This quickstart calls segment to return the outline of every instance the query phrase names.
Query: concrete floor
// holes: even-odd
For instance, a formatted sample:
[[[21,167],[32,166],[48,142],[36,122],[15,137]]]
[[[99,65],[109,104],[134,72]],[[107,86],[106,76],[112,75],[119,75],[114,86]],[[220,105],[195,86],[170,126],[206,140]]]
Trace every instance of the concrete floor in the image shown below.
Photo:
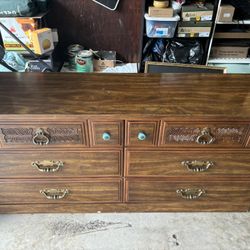
[[[169,250],[245,250],[250,249],[250,213],[146,213],[133,213],[129,214],[45,214],[23,215],[0,215],[0,249],[3,250]]]

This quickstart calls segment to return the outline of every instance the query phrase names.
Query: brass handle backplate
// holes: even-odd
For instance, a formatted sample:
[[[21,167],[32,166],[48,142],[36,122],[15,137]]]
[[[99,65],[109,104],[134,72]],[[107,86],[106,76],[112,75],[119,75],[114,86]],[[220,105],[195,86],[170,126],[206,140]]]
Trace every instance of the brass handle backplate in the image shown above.
[[[37,168],[40,172],[54,172],[59,171],[60,168],[63,167],[64,163],[61,161],[56,161],[46,160],[44,161],[36,161],[31,163],[32,166]]]
[[[177,189],[176,192],[178,194],[182,197],[180,198],[191,200],[198,199],[207,192],[203,189]]]
[[[55,200],[62,199],[69,193],[69,190],[67,189],[42,189],[44,190],[40,190],[40,193],[44,195],[47,199],[51,199]]]
[[[38,145],[45,145],[49,144],[50,141],[49,136],[44,130],[45,129],[40,128],[38,129],[37,129],[35,134],[32,140],[33,142],[33,144]]]
[[[197,137],[196,139],[196,143],[201,144],[212,144],[215,140],[215,138],[211,133],[209,128],[203,128],[200,133]]]
[[[203,172],[208,170],[209,168],[214,166],[215,164],[214,162],[210,161],[199,161],[196,160],[192,161],[184,161],[180,163],[190,171],[195,172]]]

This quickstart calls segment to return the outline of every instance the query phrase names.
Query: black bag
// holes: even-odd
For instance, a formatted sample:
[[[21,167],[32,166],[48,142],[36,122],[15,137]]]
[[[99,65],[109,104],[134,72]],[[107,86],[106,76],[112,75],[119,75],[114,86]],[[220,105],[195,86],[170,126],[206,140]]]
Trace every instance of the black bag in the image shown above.
[[[203,47],[198,40],[189,40],[181,39],[175,38],[177,39],[150,39],[145,46],[143,52],[143,62],[148,61],[154,61],[174,63],[200,64],[202,63],[204,52]]]

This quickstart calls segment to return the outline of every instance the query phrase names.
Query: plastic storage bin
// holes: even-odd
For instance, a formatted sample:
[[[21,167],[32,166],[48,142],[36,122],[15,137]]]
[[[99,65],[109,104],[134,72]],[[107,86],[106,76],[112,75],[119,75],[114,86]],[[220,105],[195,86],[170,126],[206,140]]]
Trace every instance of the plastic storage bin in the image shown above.
[[[176,30],[177,23],[180,19],[181,18],[177,15],[176,15],[173,17],[169,18],[155,17],[151,17],[147,14],[145,14],[146,24],[146,33],[148,37],[153,38],[170,38],[174,37],[175,30]]]

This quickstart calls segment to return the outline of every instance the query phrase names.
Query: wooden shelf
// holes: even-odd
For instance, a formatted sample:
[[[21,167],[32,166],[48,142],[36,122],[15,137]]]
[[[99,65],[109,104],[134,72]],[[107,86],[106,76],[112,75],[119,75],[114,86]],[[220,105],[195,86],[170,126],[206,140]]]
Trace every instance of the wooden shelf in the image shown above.
[[[222,64],[250,64],[250,58],[215,58],[213,59],[209,59],[208,63],[212,63],[217,64],[215,63]]]
[[[250,20],[234,20],[231,22],[216,22],[216,24],[228,25],[237,24],[243,24],[250,25]]]

